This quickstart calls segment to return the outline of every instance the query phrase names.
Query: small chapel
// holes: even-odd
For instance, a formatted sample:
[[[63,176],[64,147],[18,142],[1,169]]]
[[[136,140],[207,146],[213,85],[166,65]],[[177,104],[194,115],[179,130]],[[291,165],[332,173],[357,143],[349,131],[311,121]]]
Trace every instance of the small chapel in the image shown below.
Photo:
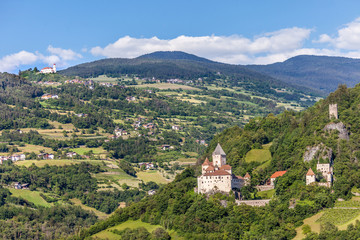
[[[228,193],[233,190],[239,189],[246,185],[250,184],[251,177],[247,172],[244,177],[232,175],[232,167],[226,164],[226,154],[218,142],[217,146],[212,154],[212,160],[214,161],[210,162],[207,157],[202,166],[202,174],[197,179],[198,183],[197,192],[200,193],[204,193],[221,192]]]

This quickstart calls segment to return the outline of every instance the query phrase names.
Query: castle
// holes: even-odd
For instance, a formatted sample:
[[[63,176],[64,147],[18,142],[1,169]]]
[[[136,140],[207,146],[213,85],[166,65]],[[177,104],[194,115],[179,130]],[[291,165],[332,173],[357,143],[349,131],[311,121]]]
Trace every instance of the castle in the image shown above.
[[[198,184],[197,191],[198,193],[202,193],[221,192],[228,193],[234,189],[239,189],[246,185],[250,184],[251,177],[247,172],[244,177],[232,175],[232,167],[226,164],[226,155],[219,143],[212,154],[212,160],[214,161],[210,162],[207,157],[202,166],[202,174],[197,179]]]
[[[322,182],[316,182],[316,176],[312,169],[310,168],[307,173],[306,176],[306,185],[315,184],[322,186],[331,187],[331,186],[333,182],[333,168],[331,165],[331,163],[327,163],[323,164],[318,163],[317,166],[317,171],[322,173],[323,179],[326,181]]]

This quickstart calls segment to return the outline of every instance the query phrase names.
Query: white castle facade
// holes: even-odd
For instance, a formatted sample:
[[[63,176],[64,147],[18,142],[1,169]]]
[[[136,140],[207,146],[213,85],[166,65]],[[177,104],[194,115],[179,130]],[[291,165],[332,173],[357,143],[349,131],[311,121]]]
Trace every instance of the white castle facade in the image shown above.
[[[202,193],[221,192],[228,193],[234,189],[239,189],[246,185],[250,184],[250,175],[247,173],[244,177],[232,175],[232,167],[226,164],[226,155],[219,143],[216,148],[212,154],[213,161],[211,163],[207,158],[202,165],[202,174],[197,179],[198,184],[197,191],[198,193]]]

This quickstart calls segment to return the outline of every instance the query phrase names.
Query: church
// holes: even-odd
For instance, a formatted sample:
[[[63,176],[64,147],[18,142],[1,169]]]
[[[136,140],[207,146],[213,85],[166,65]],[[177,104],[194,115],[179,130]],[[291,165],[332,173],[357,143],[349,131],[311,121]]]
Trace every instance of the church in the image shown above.
[[[48,67],[46,67],[42,69],[41,69],[40,73],[46,74],[51,73],[56,73],[56,66],[54,63],[52,68]]]
[[[197,191],[199,193],[206,193],[221,192],[228,193],[232,190],[240,189],[245,185],[251,184],[250,183],[251,176],[247,173],[244,177],[232,175],[232,167],[226,164],[226,155],[219,143],[212,154],[213,161],[211,163],[207,158],[202,165],[202,174],[197,179],[198,184]]]

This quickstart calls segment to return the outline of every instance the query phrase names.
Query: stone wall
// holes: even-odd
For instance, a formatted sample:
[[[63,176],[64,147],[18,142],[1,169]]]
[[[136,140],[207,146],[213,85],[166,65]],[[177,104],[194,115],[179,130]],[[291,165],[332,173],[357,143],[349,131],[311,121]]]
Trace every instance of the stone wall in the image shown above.
[[[246,205],[259,207],[264,206],[268,204],[269,204],[269,203],[271,199],[262,199],[260,200],[235,200],[236,204],[240,205],[241,204],[246,204]]]
[[[256,188],[258,191],[265,191],[274,189],[274,185],[257,185]]]

